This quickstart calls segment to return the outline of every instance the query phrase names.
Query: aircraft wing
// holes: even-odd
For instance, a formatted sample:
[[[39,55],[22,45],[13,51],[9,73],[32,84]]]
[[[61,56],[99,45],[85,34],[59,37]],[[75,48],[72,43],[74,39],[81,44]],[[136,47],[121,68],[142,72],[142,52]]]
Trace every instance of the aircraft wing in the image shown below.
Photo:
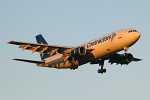
[[[44,53],[52,55],[54,54],[54,52],[58,51],[58,53],[62,53],[63,54],[68,52],[74,48],[74,47],[63,46],[49,45],[45,44],[33,43],[23,42],[15,41],[11,41],[7,43],[17,45],[19,45],[19,49],[20,48],[23,50],[27,49],[25,50],[31,50],[33,54],[36,50],[36,52]]]
[[[128,53],[124,54],[112,53],[114,54],[107,55],[101,58],[101,60],[95,60],[90,63],[91,64],[100,64],[101,65],[103,60],[110,60],[108,62],[112,64],[114,63],[118,64],[122,64],[120,65],[124,64],[128,64],[133,61],[140,61],[143,59],[135,58],[134,58],[132,54]]]
[[[109,60],[110,63],[118,63],[119,64],[120,63],[121,65],[122,60],[126,60],[129,59],[130,61],[127,62],[136,61],[140,61],[143,59],[135,58],[134,58],[132,54],[128,53],[124,54],[113,53],[115,54],[111,54],[105,57],[104,58],[108,60]],[[131,57],[131,60],[130,59]]]

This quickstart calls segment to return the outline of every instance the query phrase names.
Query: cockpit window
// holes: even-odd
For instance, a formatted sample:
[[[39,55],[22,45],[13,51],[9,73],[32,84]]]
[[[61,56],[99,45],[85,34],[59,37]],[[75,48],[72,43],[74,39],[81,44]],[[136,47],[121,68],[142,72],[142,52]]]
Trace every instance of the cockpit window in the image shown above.
[[[137,32],[137,30],[129,30],[128,33],[133,32]]]

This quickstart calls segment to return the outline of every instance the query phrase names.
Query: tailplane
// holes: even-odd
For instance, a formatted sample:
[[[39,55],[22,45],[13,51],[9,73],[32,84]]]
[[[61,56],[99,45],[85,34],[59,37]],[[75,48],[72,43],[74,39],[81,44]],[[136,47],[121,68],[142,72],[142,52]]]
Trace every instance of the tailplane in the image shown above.
[[[44,66],[45,62],[46,61],[38,61],[34,60],[22,59],[14,58],[16,59],[11,59],[13,60],[26,62],[37,64],[37,66]]]
[[[11,60],[14,60],[26,62],[39,64],[44,64],[46,62],[42,61],[30,60],[25,59],[21,59],[16,58]]]
[[[45,40],[41,34],[40,34],[36,36],[36,39],[37,43],[42,44],[48,44]],[[43,59],[47,58],[51,56],[48,54],[42,53],[41,55],[40,53],[41,59],[41,60],[45,60]]]

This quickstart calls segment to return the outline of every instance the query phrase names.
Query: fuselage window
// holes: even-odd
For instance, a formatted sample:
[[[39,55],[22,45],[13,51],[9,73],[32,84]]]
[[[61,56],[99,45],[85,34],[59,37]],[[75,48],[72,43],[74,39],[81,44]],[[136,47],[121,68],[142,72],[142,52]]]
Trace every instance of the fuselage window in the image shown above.
[[[138,32],[135,30],[133,30],[133,32]]]
[[[128,33],[132,32],[132,30],[129,30]]]
[[[135,30],[129,30],[128,33],[133,32],[138,32]]]

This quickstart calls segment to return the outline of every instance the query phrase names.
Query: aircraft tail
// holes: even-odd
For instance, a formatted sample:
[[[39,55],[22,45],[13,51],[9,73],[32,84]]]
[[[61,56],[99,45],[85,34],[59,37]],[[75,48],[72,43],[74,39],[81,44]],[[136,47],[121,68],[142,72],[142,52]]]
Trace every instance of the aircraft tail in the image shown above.
[[[40,34],[36,36],[36,39],[37,43],[42,44],[48,44],[45,40],[41,34]],[[51,56],[48,54],[42,53],[41,55],[40,53],[41,59],[41,60],[45,60],[43,59],[47,58]]]

